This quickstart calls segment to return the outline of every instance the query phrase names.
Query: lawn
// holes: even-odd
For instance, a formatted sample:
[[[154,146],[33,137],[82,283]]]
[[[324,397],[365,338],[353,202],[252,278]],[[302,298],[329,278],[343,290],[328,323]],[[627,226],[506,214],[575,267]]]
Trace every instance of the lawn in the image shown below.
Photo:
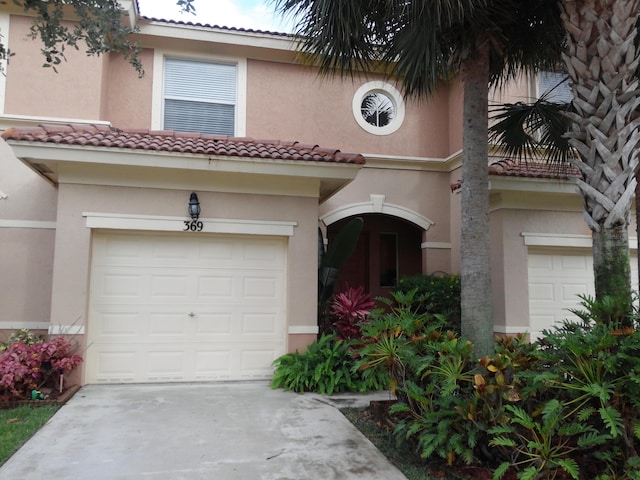
[[[0,466],[4,463],[34,434],[52,417],[59,407],[58,405],[50,405],[36,407],[24,406],[8,409],[0,409]]]

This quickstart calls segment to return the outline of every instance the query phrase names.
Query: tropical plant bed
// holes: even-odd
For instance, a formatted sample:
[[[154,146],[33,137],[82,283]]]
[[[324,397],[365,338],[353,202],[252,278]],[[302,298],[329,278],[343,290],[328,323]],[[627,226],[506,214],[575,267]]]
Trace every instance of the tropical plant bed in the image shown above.
[[[385,455],[389,461],[393,464],[410,480],[491,480],[494,472],[486,467],[474,465],[464,465],[450,466],[440,459],[430,460],[422,459],[407,447],[403,448],[399,447],[393,434],[393,425],[395,421],[388,412],[391,401],[372,401],[369,407],[361,408],[349,408],[341,409],[342,414]],[[507,472],[501,480],[515,480],[515,473]]]
[[[78,385],[71,385],[64,388],[62,391],[46,388],[41,389],[40,392],[46,397],[43,399],[38,399],[34,400],[26,399],[19,399],[11,398],[6,394],[0,394],[0,410],[15,408],[21,406],[30,406],[34,407],[45,406],[60,406],[65,404],[81,387]]]

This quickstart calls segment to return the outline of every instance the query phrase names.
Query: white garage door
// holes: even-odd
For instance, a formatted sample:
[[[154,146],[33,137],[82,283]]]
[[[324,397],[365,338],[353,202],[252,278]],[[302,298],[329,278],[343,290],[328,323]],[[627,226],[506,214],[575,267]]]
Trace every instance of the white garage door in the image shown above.
[[[582,294],[595,295],[593,269],[593,262],[590,250],[586,249],[542,249],[530,251],[528,258],[529,297],[529,315],[530,325],[529,332],[533,339],[537,338],[542,330],[550,328],[554,323],[559,323],[566,319],[577,319],[577,317],[567,310],[579,307],[580,300],[577,295]],[[633,255],[631,261],[631,276],[633,288],[637,289],[637,257]]]
[[[111,233],[97,233],[94,237],[85,379],[87,383],[153,382],[252,379],[268,378],[272,373],[271,362],[285,351],[285,331],[286,239],[278,237],[184,234],[159,235]]]

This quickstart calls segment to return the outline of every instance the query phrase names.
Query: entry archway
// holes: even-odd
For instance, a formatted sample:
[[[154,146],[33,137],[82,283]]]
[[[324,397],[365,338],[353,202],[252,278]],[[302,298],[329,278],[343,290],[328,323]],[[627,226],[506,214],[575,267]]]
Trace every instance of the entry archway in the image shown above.
[[[418,226],[400,218],[379,213],[366,213],[358,215],[364,219],[364,226],[354,253],[341,269],[336,288],[336,292],[341,291],[349,286],[356,287],[362,285],[373,297],[380,296],[388,296],[389,292],[396,288],[401,277],[415,275],[422,273],[422,251],[421,246],[423,234],[423,229]],[[340,229],[354,217],[350,216],[333,223],[327,227],[327,237],[329,244],[333,241]]]

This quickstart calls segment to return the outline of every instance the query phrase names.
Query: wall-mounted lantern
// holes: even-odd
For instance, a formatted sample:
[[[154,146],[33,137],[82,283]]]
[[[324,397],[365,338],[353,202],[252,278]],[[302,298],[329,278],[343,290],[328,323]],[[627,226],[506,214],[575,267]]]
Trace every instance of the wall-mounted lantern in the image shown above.
[[[192,192],[189,199],[188,208],[188,212],[190,216],[193,220],[198,220],[201,210],[200,205],[197,194],[194,192]]]

